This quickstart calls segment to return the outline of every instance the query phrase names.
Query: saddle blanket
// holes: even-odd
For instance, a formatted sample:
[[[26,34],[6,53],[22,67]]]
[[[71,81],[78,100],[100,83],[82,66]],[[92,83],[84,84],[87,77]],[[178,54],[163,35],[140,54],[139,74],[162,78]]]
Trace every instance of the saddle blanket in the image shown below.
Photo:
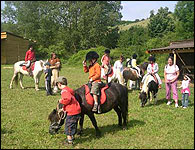
[[[84,85],[85,87],[85,96],[87,103],[91,105],[92,107],[94,105],[94,101],[93,97],[90,92],[90,90],[88,86],[89,85]],[[106,96],[105,91],[109,86],[107,85],[101,89],[101,91],[100,104],[104,104],[106,100]]]
[[[32,72],[34,70],[35,64],[34,62],[32,65],[31,63],[31,67],[30,65]],[[23,71],[24,70],[27,70],[27,67],[26,66],[22,66]]]

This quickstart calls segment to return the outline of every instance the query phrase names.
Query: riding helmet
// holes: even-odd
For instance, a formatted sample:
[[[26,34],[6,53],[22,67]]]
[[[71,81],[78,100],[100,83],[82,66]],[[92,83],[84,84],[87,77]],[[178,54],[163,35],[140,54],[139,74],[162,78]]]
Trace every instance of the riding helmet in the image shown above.
[[[148,61],[156,62],[154,61],[156,60],[154,56],[150,56],[148,59]]]
[[[132,55],[133,59],[136,59],[137,57],[137,55],[135,53]]]
[[[110,50],[108,49],[107,48],[104,52],[108,54],[110,54]]]
[[[99,56],[95,51],[91,51],[87,53],[86,56],[86,60],[97,59],[99,58]]]

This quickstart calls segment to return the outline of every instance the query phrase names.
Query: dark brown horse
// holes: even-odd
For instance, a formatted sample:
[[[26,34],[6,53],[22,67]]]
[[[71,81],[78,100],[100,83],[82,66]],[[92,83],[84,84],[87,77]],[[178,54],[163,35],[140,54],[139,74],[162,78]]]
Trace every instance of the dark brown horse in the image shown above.
[[[104,102],[101,106],[101,114],[104,113],[106,113],[113,109],[114,109],[118,116],[118,125],[120,126],[124,125],[124,128],[127,124],[128,110],[128,89],[120,84],[116,83],[109,83],[109,88],[105,90],[106,96],[107,97],[105,103]],[[99,134],[100,136],[100,131],[97,125],[96,118],[95,120],[94,112],[90,111],[92,110],[92,106],[88,104],[85,98],[85,87],[83,86],[75,90],[75,96],[81,107],[81,119],[79,120],[80,130],[77,134],[81,134],[83,130],[84,115],[86,114],[90,119],[94,127],[95,127],[97,137]],[[59,113],[58,109],[54,109],[50,114],[48,118],[50,120],[51,124],[50,123],[49,133],[54,134],[60,129],[64,122],[64,118],[62,119],[61,115],[65,115],[60,112]],[[122,124],[122,120],[123,118],[123,122]]]

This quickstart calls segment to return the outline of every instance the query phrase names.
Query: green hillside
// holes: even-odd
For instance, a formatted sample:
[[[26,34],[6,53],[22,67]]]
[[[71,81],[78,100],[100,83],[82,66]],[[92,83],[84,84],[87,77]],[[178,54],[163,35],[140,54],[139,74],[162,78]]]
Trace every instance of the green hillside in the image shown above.
[[[118,25],[119,29],[119,31],[123,31],[127,30],[133,26],[138,25],[145,27],[146,27],[149,22],[149,19],[148,19],[134,23],[131,23],[127,25],[126,24],[122,25]]]

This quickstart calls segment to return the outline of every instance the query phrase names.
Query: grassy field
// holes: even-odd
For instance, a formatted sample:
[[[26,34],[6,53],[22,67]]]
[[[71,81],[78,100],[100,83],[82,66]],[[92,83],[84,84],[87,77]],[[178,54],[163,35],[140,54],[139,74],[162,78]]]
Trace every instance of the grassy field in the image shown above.
[[[105,114],[100,115],[96,115],[97,122],[102,134],[101,138],[96,138],[94,129],[88,117],[85,117],[84,128],[84,134],[81,136],[76,136],[75,144],[74,146],[64,145],[63,142],[66,137],[64,134],[64,126],[60,130],[58,135],[50,135],[48,132],[49,126],[49,122],[47,119],[48,115],[56,105],[61,95],[49,96],[48,98],[45,94],[43,75],[42,75],[40,84],[41,90],[37,92],[34,89],[34,83],[32,78],[24,77],[23,84],[27,88],[23,90],[14,85],[14,89],[9,89],[10,80],[13,74],[13,69],[9,68],[12,65],[1,65],[1,148],[4,149],[70,149],[82,149],[86,148],[91,149],[99,148],[106,149],[152,149],[150,148],[159,149],[163,148],[170,149],[194,149],[194,85],[191,89],[192,93],[190,97],[190,103],[188,109],[175,108],[173,103],[170,107],[166,105],[165,94],[165,87],[163,82],[162,88],[159,92],[157,105],[147,105],[143,108],[140,107],[140,102],[138,99],[138,95],[139,91],[129,91],[129,96],[128,129],[123,130],[117,126],[118,120],[116,113],[113,110]],[[64,65],[59,75],[67,77],[69,86],[74,89],[78,88],[88,81],[88,75],[83,72],[82,67],[72,67]],[[179,103],[181,106],[181,94],[179,91]]]

